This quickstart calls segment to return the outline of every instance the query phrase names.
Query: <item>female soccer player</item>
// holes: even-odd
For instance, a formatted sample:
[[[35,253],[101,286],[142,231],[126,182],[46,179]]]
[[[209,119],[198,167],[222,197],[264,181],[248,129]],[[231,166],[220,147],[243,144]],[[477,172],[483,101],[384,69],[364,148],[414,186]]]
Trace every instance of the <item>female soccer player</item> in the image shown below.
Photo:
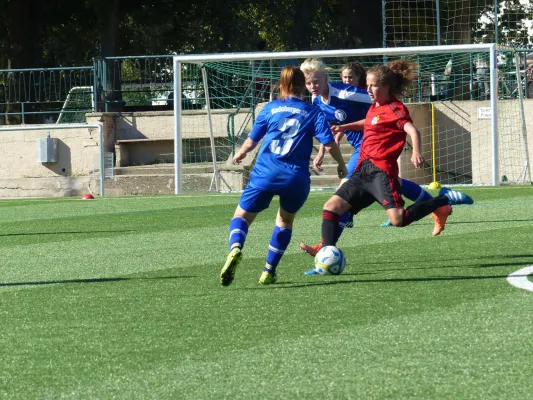
[[[381,204],[392,224],[398,227],[406,226],[434,212],[443,228],[452,210],[451,204],[472,204],[473,200],[465,194],[443,188],[437,197],[415,203],[404,210],[397,160],[403,150],[407,134],[410,138],[412,145],[411,161],[417,169],[425,162],[420,152],[421,139],[419,132],[412,122],[407,109],[396,97],[404,92],[411,82],[412,76],[412,66],[404,60],[397,60],[387,65],[374,66],[367,74],[367,82],[368,92],[373,103],[365,119],[364,128],[364,137],[361,148],[360,160],[355,170],[351,176],[323,206],[322,241],[323,246],[336,245],[338,238],[339,218],[348,210],[356,214],[376,201]]]
[[[358,63],[348,64],[342,67],[341,74],[344,83],[352,79],[352,84],[340,83],[329,83],[325,65],[321,60],[312,58],[304,61],[300,66],[306,77],[306,85],[313,98],[313,104],[321,108],[324,112],[338,143],[344,134],[354,150],[348,164],[348,179],[354,170],[359,160],[361,144],[363,140],[363,132],[364,119],[372,102],[367,91],[359,86],[366,84],[366,70]],[[413,202],[430,199],[431,195],[416,183],[408,180],[402,180],[403,195]],[[339,238],[344,228],[353,226],[352,216],[349,211],[340,217],[339,226]],[[314,257],[323,244],[309,245],[300,242],[300,248]],[[314,168],[318,171],[322,171],[321,167],[325,152],[321,145],[313,162]],[[437,235],[442,231],[435,225],[433,235]],[[391,226],[390,221],[386,221],[382,226]],[[355,77],[359,78],[356,83]]]
[[[323,113],[316,107],[309,104],[301,99],[306,90],[304,74],[298,67],[288,66],[282,69],[279,86],[280,92],[278,99],[267,104],[258,115],[251,133],[233,159],[233,163],[238,163],[264,138],[248,184],[243,193],[230,224],[229,246],[230,250],[220,275],[221,284],[227,286],[232,283],[236,269],[242,258],[242,252],[249,226],[254,220],[258,213],[268,208],[274,194],[280,197],[280,207],[277,215],[275,227],[269,244],[265,267],[259,281],[263,284],[274,284],[277,278],[276,269],[291,239],[293,223],[296,214],[307,199],[310,189],[309,159],[313,148],[313,137],[323,144],[338,164],[337,169],[339,178],[345,177],[347,172],[344,160]]]
[[[341,69],[341,77],[342,83],[352,85],[362,89],[366,90],[366,69],[358,62],[352,62],[344,65]]]

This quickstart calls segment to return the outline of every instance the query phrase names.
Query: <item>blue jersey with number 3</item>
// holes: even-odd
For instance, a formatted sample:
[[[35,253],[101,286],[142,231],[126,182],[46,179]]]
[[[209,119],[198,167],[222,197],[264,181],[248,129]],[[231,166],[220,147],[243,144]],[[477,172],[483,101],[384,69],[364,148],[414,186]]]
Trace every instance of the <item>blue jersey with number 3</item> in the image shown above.
[[[310,182],[309,162],[313,147],[313,136],[322,144],[331,143],[334,139],[324,115],[319,108],[309,104],[298,98],[288,98],[284,100],[276,100],[266,104],[257,117],[249,137],[253,142],[258,142],[264,137],[250,180],[250,185],[262,189],[276,190],[284,188],[296,181],[303,181]]]

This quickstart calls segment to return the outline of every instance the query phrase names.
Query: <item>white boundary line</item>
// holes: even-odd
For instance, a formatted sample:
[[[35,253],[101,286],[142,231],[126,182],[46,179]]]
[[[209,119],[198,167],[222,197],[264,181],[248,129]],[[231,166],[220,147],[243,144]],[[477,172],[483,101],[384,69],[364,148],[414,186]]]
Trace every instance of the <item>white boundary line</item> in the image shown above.
[[[533,265],[519,270],[512,273],[507,277],[507,281],[513,286],[533,292],[533,282],[528,279],[528,275],[533,274]]]

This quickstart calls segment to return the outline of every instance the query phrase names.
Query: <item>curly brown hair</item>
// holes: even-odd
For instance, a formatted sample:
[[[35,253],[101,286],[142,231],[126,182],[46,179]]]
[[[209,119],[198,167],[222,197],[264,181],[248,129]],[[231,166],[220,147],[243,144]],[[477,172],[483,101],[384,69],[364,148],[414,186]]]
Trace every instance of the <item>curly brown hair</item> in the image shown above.
[[[398,96],[404,93],[408,88],[413,80],[413,72],[416,68],[415,64],[404,59],[400,59],[388,63],[387,65],[377,65],[371,68],[367,73],[374,75],[377,77],[379,83],[383,85],[389,85],[390,89],[390,94],[394,96]]]

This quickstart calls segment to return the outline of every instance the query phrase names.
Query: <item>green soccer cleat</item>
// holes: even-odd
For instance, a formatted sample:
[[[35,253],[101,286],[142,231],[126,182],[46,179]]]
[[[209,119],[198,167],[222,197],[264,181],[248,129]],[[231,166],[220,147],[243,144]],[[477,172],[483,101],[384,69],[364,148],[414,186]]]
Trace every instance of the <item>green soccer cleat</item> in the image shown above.
[[[277,278],[277,276],[276,275],[272,275],[268,272],[267,271],[263,271],[259,280],[259,283],[266,285],[274,284],[276,282]]]
[[[223,286],[229,286],[233,281],[236,269],[240,262],[242,258],[242,253],[240,248],[234,247],[229,253],[220,274],[220,281]]]

